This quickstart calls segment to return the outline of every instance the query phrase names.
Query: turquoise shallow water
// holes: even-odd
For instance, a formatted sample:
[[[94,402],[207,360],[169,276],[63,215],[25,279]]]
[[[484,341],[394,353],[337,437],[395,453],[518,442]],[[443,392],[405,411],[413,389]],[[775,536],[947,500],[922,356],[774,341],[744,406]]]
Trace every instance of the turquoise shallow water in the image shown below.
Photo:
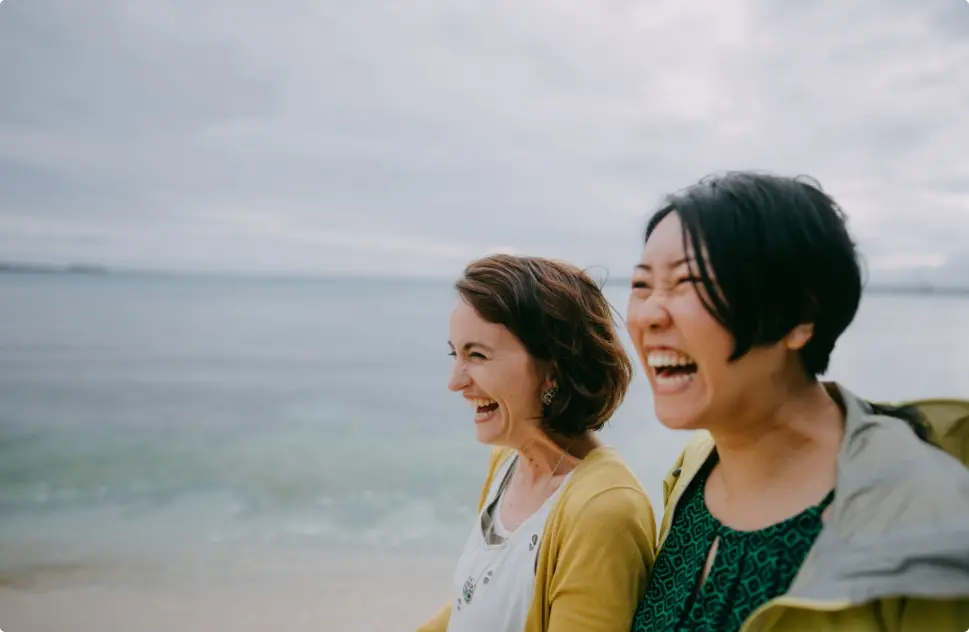
[[[0,282],[0,552],[60,559],[110,552],[164,557],[180,547],[283,545],[353,549],[457,550],[467,531],[488,451],[474,442],[470,413],[458,397],[447,391],[447,320],[453,297],[447,281],[288,280],[131,276],[3,276]],[[969,397],[969,299],[875,295],[866,297],[861,313],[835,353],[831,374],[860,393],[883,400],[946,394]],[[638,375],[629,397],[603,435],[628,458],[659,506],[659,481],[685,437],[662,429],[653,417],[647,382]],[[624,313],[626,289],[611,286],[607,294]]]

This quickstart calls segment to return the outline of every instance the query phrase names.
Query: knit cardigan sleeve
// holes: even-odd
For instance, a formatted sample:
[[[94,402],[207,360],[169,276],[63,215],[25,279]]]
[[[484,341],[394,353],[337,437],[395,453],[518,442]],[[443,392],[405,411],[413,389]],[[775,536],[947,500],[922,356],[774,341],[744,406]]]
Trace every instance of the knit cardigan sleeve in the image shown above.
[[[644,492],[635,486],[619,486],[604,491],[589,499],[570,526],[562,529],[554,573],[549,577],[546,632],[628,632],[653,567],[656,534],[655,521],[650,504]]]

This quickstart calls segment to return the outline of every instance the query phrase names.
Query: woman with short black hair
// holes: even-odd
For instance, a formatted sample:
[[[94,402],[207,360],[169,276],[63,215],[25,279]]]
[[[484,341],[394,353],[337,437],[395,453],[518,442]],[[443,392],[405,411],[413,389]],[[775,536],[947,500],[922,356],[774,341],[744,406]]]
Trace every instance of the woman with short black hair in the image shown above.
[[[673,195],[649,222],[628,305],[627,328],[653,388],[656,416],[668,428],[696,431],[664,482],[665,511],[652,578],[632,625],[633,632],[759,632],[832,631],[964,632],[969,626],[969,472],[963,463],[926,441],[922,425],[902,408],[874,407],[839,384],[820,382],[836,342],[853,320],[861,299],[862,279],[856,248],[839,205],[814,182],[759,173],[737,172],[707,179]]]

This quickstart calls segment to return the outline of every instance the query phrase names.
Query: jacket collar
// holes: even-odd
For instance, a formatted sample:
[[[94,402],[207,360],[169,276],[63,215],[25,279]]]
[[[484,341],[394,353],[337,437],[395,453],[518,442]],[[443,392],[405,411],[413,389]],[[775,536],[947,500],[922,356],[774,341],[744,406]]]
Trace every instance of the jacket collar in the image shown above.
[[[823,529],[804,562],[787,595],[793,597],[861,603],[884,597],[903,595],[915,597],[950,598],[969,596],[969,469],[950,455],[919,439],[903,420],[874,414],[866,402],[835,382],[824,385],[845,409],[845,435],[837,460],[835,495]],[[660,535],[661,546],[671,525],[676,503],[716,447],[708,431],[700,431],[690,438],[677,469],[667,479],[669,494]]]

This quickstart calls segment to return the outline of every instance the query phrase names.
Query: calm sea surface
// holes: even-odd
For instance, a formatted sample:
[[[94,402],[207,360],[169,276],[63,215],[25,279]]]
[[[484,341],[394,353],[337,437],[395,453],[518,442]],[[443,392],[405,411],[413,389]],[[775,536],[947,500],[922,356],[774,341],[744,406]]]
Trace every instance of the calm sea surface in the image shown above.
[[[397,549],[457,552],[469,526],[488,451],[474,442],[471,415],[459,397],[448,391],[447,320],[454,296],[446,281],[268,280],[133,276],[5,276],[0,277],[0,568],[36,555],[59,561],[109,553],[164,556],[181,547],[288,545],[358,549]],[[891,400],[929,396],[969,396],[969,301],[957,297],[867,296],[859,316],[836,351],[831,375],[867,397]],[[659,481],[686,437],[662,429],[654,418],[647,382],[638,373],[632,391],[604,435],[631,463],[659,508]],[[627,290],[614,287],[607,293],[623,314]]]

